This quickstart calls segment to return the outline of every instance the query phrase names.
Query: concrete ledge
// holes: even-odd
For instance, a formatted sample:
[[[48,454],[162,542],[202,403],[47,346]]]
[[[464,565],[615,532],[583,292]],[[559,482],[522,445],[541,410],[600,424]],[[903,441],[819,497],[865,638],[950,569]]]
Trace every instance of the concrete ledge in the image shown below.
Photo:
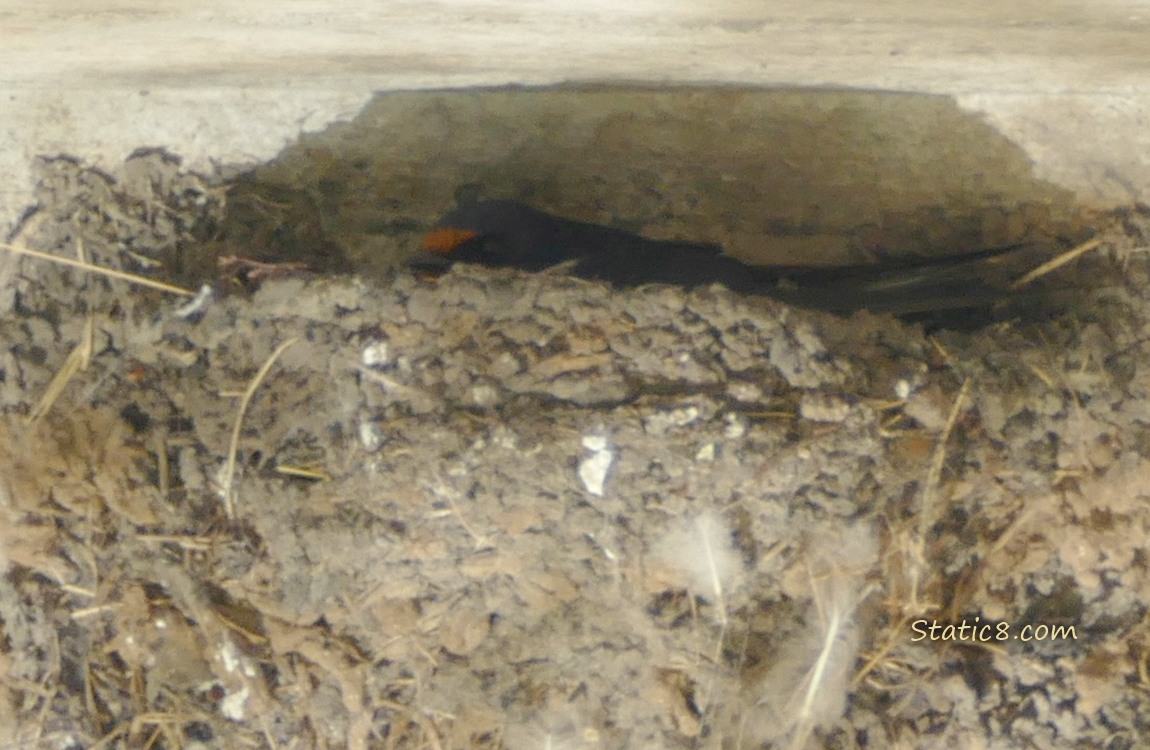
[[[6,43],[0,54],[0,115],[8,146],[0,151],[0,216],[11,217],[30,199],[29,157],[67,152],[99,164],[115,164],[139,145],[167,146],[200,169],[210,162],[256,162],[268,158],[301,133],[353,115],[375,90],[592,80],[852,87],[954,95],[960,107],[980,113],[1033,160],[1038,178],[1051,180],[1097,208],[1145,200],[1150,178],[1150,134],[1147,130],[1150,15],[1133,0],[1089,4],[1027,2],[997,9],[978,2],[889,3],[870,8],[842,2],[732,3],[532,3],[498,2],[383,3],[369,10],[352,2],[161,6],[139,2],[55,4],[49,9],[11,2],[0,11]]]

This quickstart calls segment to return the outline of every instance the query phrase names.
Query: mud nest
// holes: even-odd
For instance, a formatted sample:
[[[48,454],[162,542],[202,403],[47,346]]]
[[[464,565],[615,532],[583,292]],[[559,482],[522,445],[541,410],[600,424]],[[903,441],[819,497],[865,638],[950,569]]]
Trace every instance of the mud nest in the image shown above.
[[[1150,319],[1142,215],[1134,210],[1102,227],[1103,251],[1080,261],[1081,299],[1050,321],[1006,322],[974,333],[936,332],[863,312],[845,320],[723,290],[649,287],[625,292],[560,276],[457,268],[433,283],[400,273],[386,283],[314,274],[262,282],[254,293],[221,295],[192,307],[164,293],[30,259],[16,260],[4,294],[0,498],[0,629],[0,745],[68,747],[227,746],[716,748],[910,746],[1142,747],[1147,723],[1148,571],[1143,542],[1150,528],[1150,376],[1144,351]],[[146,273],[157,256],[196,245],[224,208],[224,186],[185,172],[168,155],[141,153],[116,177],[67,161],[45,162],[41,199],[13,243]]]

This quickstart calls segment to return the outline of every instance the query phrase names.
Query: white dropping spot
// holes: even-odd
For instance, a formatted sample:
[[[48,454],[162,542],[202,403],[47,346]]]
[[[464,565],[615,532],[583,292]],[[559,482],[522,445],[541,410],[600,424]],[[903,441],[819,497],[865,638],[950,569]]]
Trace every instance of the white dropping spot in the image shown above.
[[[578,469],[578,475],[588,493],[597,496],[603,496],[606,479],[615,458],[614,452],[610,449],[609,442],[606,436],[601,434],[584,435],[581,441],[583,447],[591,453],[580,462]]]
[[[607,450],[609,444],[606,436],[599,434],[590,434],[582,437],[581,442],[582,446],[587,450],[596,452]]]
[[[734,413],[727,413],[723,416],[727,423],[723,432],[725,438],[730,439],[738,439],[745,435],[747,428],[746,421],[741,415]]]
[[[700,414],[699,409],[694,406],[681,409],[676,409],[673,413],[676,419],[677,426],[685,426],[691,424],[699,418]]]
[[[471,401],[473,405],[483,407],[492,406],[498,404],[499,400],[499,392],[495,387],[489,384],[480,384],[471,388]]]
[[[242,721],[245,717],[245,707],[250,693],[246,685],[241,690],[229,694],[221,701],[220,706],[221,713],[227,718],[233,721]]]
[[[716,453],[716,448],[714,442],[709,442],[702,445],[695,454],[695,460],[700,461],[709,462],[714,460]]]
[[[895,384],[894,390],[896,397],[900,400],[906,400],[911,395],[912,389],[910,382],[905,379],[899,379]]]
[[[362,351],[362,361],[365,367],[383,367],[391,364],[390,349],[388,341],[376,341],[364,347]]]
[[[767,398],[762,388],[755,384],[743,381],[731,381],[727,387],[727,392],[734,400],[750,404],[759,403]]]
[[[165,618],[158,618],[153,621],[154,628],[161,630],[165,629],[169,626]]]
[[[662,434],[672,428],[688,426],[699,419],[700,411],[696,405],[664,411],[660,411],[650,415],[644,419],[644,430],[650,434]]]
[[[489,440],[491,445],[498,448],[508,450],[519,450],[519,444],[518,438],[515,432],[503,425],[498,425],[491,429],[489,436]]]
[[[613,454],[609,451],[598,451],[583,460],[579,466],[579,475],[587,491],[596,496],[603,496],[606,478],[614,459]]]
[[[359,425],[358,430],[360,441],[366,451],[372,453],[380,449],[383,445],[385,441],[385,437],[380,431],[377,424],[368,420],[362,420]]]
[[[222,661],[226,671],[230,673],[240,672],[247,677],[254,677],[256,674],[256,669],[253,663],[239,652],[233,642],[229,640],[225,640],[220,647],[220,660]]]
[[[227,503],[226,493],[223,488],[227,487],[229,483],[226,471],[227,467],[226,462],[220,464],[215,474],[213,485],[221,502]],[[233,497],[236,491],[234,487],[232,491]]]
[[[193,317],[206,311],[207,307],[214,297],[214,291],[211,285],[205,284],[191,300],[176,308],[172,315],[179,319],[188,319]]]
[[[585,532],[586,537],[601,550],[604,556],[609,560],[613,562],[618,562],[619,558],[617,554],[610,548],[604,544],[591,532]]]
[[[226,671],[230,673],[236,672],[240,666],[241,658],[231,641],[225,640],[220,649],[220,658]]]
[[[800,400],[799,407],[799,412],[803,419],[816,422],[835,423],[844,422],[849,416],[851,407],[846,401],[826,394],[813,393],[804,395]]]

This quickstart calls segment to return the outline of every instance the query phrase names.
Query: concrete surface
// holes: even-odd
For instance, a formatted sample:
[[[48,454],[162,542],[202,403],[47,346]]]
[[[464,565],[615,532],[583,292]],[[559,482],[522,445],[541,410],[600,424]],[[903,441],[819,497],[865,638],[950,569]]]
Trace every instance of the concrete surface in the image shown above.
[[[726,83],[774,86],[830,86],[951,94],[963,108],[980,113],[1035,162],[1036,176],[1067,188],[1086,203],[1103,207],[1147,199],[1150,171],[1150,8],[1135,0],[1013,3],[999,8],[976,0],[913,2],[729,2],[464,0],[365,4],[341,0],[310,2],[196,3],[78,0],[45,6],[6,0],[0,3],[0,175],[0,217],[13,218],[30,199],[29,159],[38,154],[70,153],[102,165],[114,165],[138,146],[166,146],[200,169],[216,163],[250,163],[269,158],[298,135],[353,116],[375,91],[514,83],[545,84],[571,80]]]

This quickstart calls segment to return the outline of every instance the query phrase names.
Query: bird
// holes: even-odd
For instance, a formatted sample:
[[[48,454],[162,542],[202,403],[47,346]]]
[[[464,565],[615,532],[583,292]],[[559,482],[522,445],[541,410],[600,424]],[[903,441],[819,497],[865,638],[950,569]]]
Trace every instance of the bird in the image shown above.
[[[424,237],[420,250],[410,265],[433,275],[458,262],[539,272],[559,266],[572,276],[628,288],[654,283],[692,288],[719,283],[734,292],[771,297],[796,306],[843,314],[863,309],[908,318],[991,311],[1012,297],[1008,258],[1032,246],[1017,244],[937,257],[848,266],[753,265],[724,254],[720,244],[652,239],[626,230],[553,215],[512,199],[475,199],[461,203],[446,213]]]

